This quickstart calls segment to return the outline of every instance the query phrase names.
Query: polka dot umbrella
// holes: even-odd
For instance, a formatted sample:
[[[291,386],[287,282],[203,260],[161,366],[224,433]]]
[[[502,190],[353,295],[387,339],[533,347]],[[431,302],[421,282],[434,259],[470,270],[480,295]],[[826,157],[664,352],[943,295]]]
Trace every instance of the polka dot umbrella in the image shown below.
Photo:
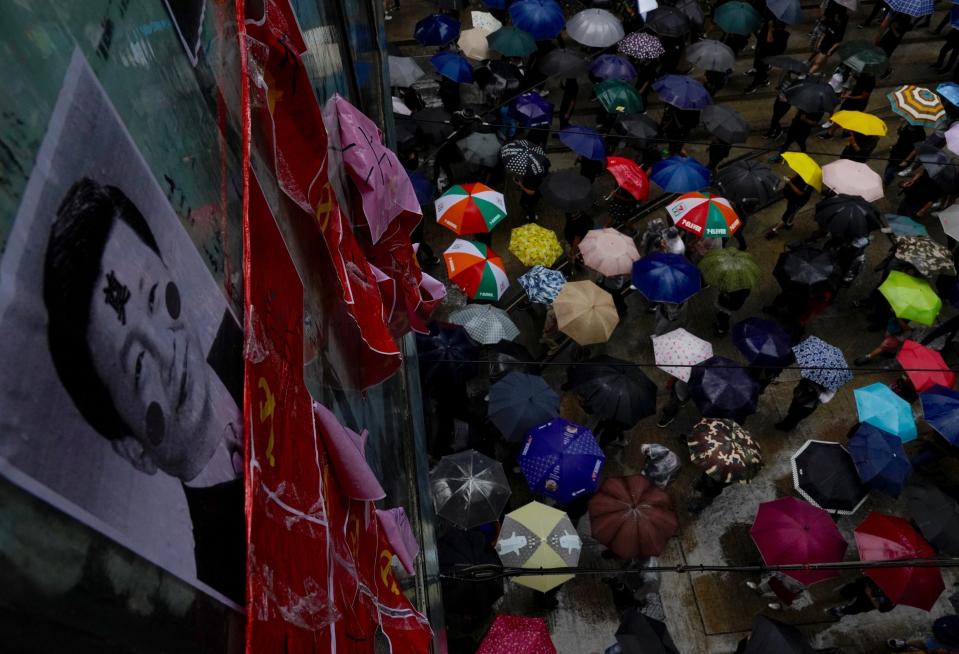
[[[665,50],[659,37],[643,32],[635,32],[628,35],[621,40],[617,47],[617,51],[639,61],[651,61],[657,59],[665,54]]]
[[[539,177],[546,174],[550,166],[550,161],[542,147],[531,143],[525,139],[521,139],[504,144],[500,151],[500,156],[507,171],[521,177],[528,176]]]

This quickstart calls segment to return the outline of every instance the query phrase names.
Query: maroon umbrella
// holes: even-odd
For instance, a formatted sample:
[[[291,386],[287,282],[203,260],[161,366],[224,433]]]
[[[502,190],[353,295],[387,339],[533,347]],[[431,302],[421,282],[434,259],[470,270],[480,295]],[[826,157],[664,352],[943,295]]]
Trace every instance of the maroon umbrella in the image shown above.
[[[600,486],[588,505],[592,535],[597,541],[607,546],[618,556],[625,559],[660,555],[668,540],[678,531],[678,521],[668,494],[656,486],[643,475],[607,478]]]
[[[827,563],[842,561],[848,545],[827,512],[795,497],[785,497],[760,504],[750,533],[766,564],[770,566],[777,565]],[[839,575],[839,570],[810,570],[806,571],[791,571],[786,573],[804,584],[810,584]]]

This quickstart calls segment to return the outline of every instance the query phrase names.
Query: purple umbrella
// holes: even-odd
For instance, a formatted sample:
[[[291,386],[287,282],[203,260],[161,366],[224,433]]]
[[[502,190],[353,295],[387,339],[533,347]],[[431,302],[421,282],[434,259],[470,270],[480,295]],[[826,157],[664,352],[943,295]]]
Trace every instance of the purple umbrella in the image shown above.
[[[551,122],[553,114],[553,105],[536,92],[529,92],[521,95],[515,99],[510,110],[511,115],[519,121],[523,126],[538,125]]]
[[[605,461],[605,455],[598,445],[591,431],[585,427],[567,421],[561,418],[556,418],[529,431],[524,447],[518,458],[520,468],[531,490],[535,493],[551,497],[564,504],[582,495],[594,492]]]
[[[555,38],[563,29],[565,25],[565,20],[562,9],[554,0],[519,0],[509,5],[509,12],[514,26],[529,33],[537,40],[546,40]]]
[[[595,59],[590,67],[589,72],[592,77],[601,80],[612,79],[622,81],[630,81],[635,80],[637,76],[637,72],[633,65],[624,57],[617,55],[605,54],[600,56]]]
[[[712,104],[712,98],[702,84],[685,75],[674,75],[670,74],[660,78],[653,83],[653,89],[663,101],[680,109],[696,110]]]
[[[602,160],[606,158],[605,145],[601,135],[595,129],[576,125],[571,125],[561,131],[559,135],[560,141],[576,153],[590,160]]]
[[[693,367],[690,375],[689,386],[690,395],[705,417],[722,418],[731,419],[741,424],[745,418],[755,412],[759,394],[758,384],[743,367],[731,360],[720,356],[715,356]]]

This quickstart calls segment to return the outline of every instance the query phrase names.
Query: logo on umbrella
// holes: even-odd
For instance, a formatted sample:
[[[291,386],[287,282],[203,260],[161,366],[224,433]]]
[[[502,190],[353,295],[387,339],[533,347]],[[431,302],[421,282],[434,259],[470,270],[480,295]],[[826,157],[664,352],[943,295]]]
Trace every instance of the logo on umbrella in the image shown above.
[[[528,545],[528,540],[526,536],[516,534],[516,532],[512,532],[511,536],[505,539],[501,538],[496,545],[497,552],[501,556],[508,554],[514,554],[519,555],[522,549]]]

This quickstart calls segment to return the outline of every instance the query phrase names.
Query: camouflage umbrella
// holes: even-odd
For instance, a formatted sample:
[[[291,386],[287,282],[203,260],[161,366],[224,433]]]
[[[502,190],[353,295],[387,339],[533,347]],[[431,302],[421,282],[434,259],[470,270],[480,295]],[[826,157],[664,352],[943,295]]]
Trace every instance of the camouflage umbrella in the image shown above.
[[[740,426],[730,419],[703,418],[694,426],[687,437],[687,443],[690,453],[690,460],[703,469],[705,473],[717,481],[724,483],[749,480],[757,474],[762,464],[760,445]]]
[[[895,258],[912,265],[919,272],[928,278],[939,274],[956,275],[956,268],[950,252],[946,247],[927,237],[919,236],[895,236],[894,240],[895,244]]]

